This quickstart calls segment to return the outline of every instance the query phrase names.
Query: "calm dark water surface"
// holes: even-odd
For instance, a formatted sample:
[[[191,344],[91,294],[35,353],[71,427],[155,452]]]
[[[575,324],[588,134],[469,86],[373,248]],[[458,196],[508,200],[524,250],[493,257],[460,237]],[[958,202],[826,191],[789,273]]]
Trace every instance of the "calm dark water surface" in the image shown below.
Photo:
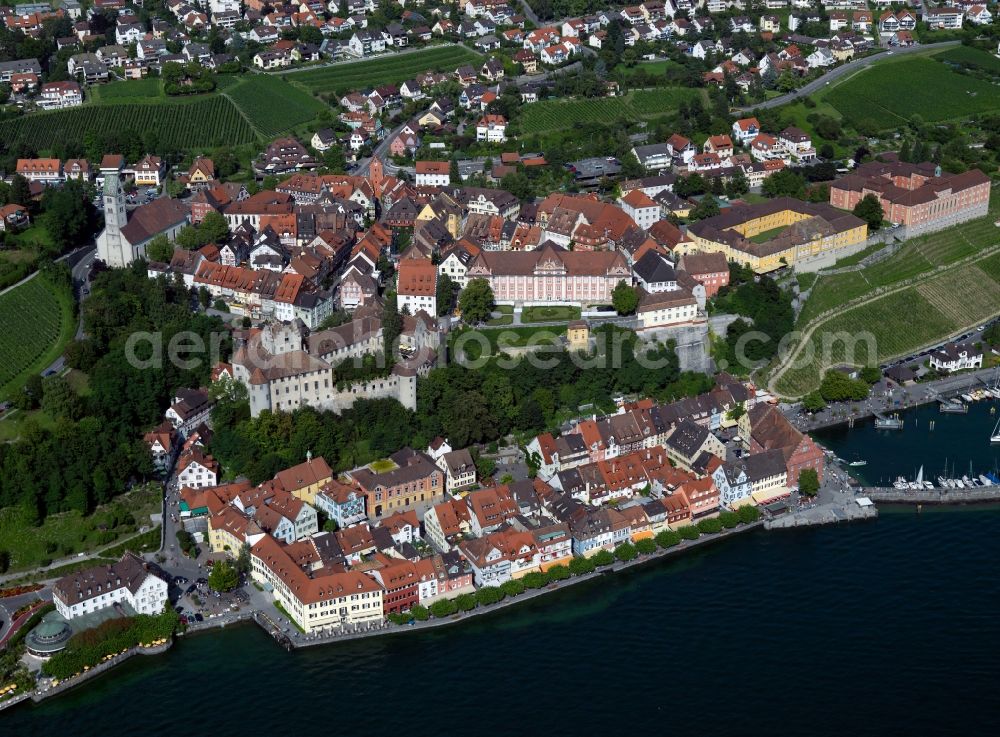
[[[39,706],[21,706],[0,716],[1,735],[312,735],[427,735],[460,734],[562,735],[675,734],[943,735],[971,729],[986,733],[1000,726],[997,558],[1000,551],[1000,510],[951,509],[923,511],[886,511],[876,522],[798,531],[754,532],[675,561],[579,587],[453,628],[286,653],[253,625],[183,639],[165,656],[134,659],[113,673]]]

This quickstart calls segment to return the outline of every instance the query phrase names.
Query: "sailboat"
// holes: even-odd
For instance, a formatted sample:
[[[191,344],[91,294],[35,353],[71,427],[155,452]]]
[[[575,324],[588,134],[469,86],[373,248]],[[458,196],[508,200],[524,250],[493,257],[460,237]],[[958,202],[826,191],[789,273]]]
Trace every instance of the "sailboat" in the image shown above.
[[[990,442],[993,444],[1000,444],[1000,420],[998,420],[991,435]]]

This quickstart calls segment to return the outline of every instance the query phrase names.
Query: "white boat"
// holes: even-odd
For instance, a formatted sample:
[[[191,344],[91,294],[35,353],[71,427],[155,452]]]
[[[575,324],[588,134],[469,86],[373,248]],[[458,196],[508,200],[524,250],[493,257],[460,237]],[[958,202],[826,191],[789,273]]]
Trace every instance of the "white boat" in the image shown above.
[[[979,480],[983,486],[992,486],[993,482],[989,478],[984,475],[980,475]]]
[[[964,475],[961,479],[961,483],[967,488],[973,488],[974,485],[969,477]]]
[[[893,487],[897,489],[905,489],[909,488],[909,484],[904,477],[898,477],[893,483]]]
[[[859,467],[867,465],[867,461],[863,460],[859,460],[849,463],[849,466],[854,467]]]
[[[944,488],[950,488],[950,480],[942,476],[938,476],[937,479],[938,485]]]
[[[994,444],[1000,443],[1000,420],[998,420],[991,435],[990,442]]]

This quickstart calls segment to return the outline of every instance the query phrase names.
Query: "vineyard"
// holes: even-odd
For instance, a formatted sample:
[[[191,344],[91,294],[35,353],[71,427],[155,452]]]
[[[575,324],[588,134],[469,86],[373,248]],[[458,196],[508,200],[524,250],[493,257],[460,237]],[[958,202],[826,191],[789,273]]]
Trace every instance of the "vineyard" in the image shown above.
[[[1000,307],[1000,285],[973,264],[956,269],[951,270],[917,287],[917,291],[945,317],[955,324],[960,326],[987,318]],[[970,284],[977,285],[975,289],[967,289]]]
[[[0,296],[0,396],[6,396],[19,378],[30,372],[40,372],[58,357],[66,343],[72,336],[74,325],[72,302],[68,294],[60,294],[42,275],[36,277]]]
[[[450,45],[434,47],[424,51],[396,55],[369,61],[336,64],[326,68],[295,73],[286,76],[315,93],[324,92],[344,93],[385,84],[402,82],[424,71],[453,71],[459,66],[466,64],[476,65],[482,61],[480,55],[462,46]]]
[[[803,326],[823,312],[859,297],[879,287],[889,286],[975,254],[985,247],[1000,243],[1000,231],[993,223],[1000,211],[1000,194],[994,193],[988,217],[968,222],[942,231],[911,239],[893,255],[860,271],[820,276],[799,316],[798,325]]]
[[[88,130],[121,133],[131,130],[141,135],[150,130],[155,130],[162,145],[180,149],[202,146],[247,144],[256,141],[256,135],[250,125],[240,114],[235,105],[226,98],[217,96],[183,102],[150,103],[94,104],[68,109],[30,115],[0,122],[0,138],[11,147],[23,143],[41,152],[57,141],[81,145]]]
[[[326,106],[304,91],[294,86],[281,77],[258,74],[248,76],[235,85],[228,88],[225,94],[264,137],[273,138],[303,123],[313,120]]]
[[[863,122],[873,121],[887,128],[893,127],[917,114],[929,122],[942,121],[995,110],[997,106],[997,90],[989,82],[959,73],[940,61],[927,58],[914,58],[900,61],[876,65],[844,81],[825,94],[824,99],[840,112],[847,123],[855,126]]]
[[[544,101],[525,106],[522,110],[520,126],[525,133],[539,133],[563,129],[573,124],[596,123],[609,125],[619,121],[637,121],[641,119],[657,117],[675,111],[681,101],[691,99],[704,93],[700,90],[684,88],[660,88],[660,89],[634,91],[623,97]]]
[[[995,74],[1000,73],[1000,59],[982,50],[964,45],[959,45],[935,56],[938,60]]]

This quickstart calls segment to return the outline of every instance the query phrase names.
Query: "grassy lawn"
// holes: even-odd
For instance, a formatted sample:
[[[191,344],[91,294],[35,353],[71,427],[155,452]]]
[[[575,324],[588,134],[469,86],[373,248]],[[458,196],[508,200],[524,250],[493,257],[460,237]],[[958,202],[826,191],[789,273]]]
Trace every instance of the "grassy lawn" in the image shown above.
[[[29,263],[38,259],[37,254],[30,250],[11,247],[9,250],[0,250],[0,261],[7,262],[12,264],[23,263]],[[13,241],[17,242],[17,236],[7,236]]]
[[[42,371],[60,356],[75,332],[74,300],[68,290],[59,290],[41,276],[37,276],[0,297],[0,396],[9,396],[22,386],[28,375]]]
[[[638,72],[644,72],[648,74],[659,76],[664,76],[668,68],[679,68],[678,64],[670,60],[661,60],[652,62],[642,62],[637,64],[633,67],[628,67],[621,64],[615,67],[614,71],[626,78],[633,76]]]
[[[397,469],[397,464],[388,459],[382,459],[371,462],[369,466],[374,473],[383,473]]]
[[[785,230],[787,226],[779,226],[779,227],[764,231],[750,238],[749,241],[756,243],[764,243],[772,239]]]
[[[47,228],[36,222],[24,230],[7,236],[10,244],[19,249],[27,249],[39,251],[54,248],[50,233],[48,232]],[[26,261],[30,257],[23,257]]]
[[[87,517],[75,511],[49,515],[40,527],[33,527],[22,509],[11,507],[0,509],[0,547],[11,554],[11,572],[42,566],[45,561],[91,551],[113,543],[117,540],[134,535],[140,525],[149,525],[149,514],[160,510],[160,484],[152,484],[147,487],[137,488],[100,507]]]
[[[157,98],[164,98],[161,81],[159,77],[148,77],[140,80],[130,80],[114,82],[104,85],[94,85],[87,89],[95,101],[112,102],[142,100],[147,101]]]
[[[810,288],[815,282],[818,275],[814,272],[808,272],[806,273],[799,273],[796,277],[800,291],[804,291]]]
[[[704,90],[674,87],[665,87],[648,90],[635,90],[621,97],[553,100],[541,101],[524,107],[520,119],[520,125],[525,133],[542,133],[557,130],[564,130],[572,126],[590,123],[610,125],[620,121],[636,121],[653,119],[676,111],[680,102],[699,97],[706,99]]]
[[[489,326],[500,326],[511,325],[513,322],[513,318],[512,314],[505,314],[498,317],[488,320],[486,324]]]
[[[524,323],[558,321],[565,320],[567,321],[579,319],[581,314],[580,308],[564,306],[549,306],[545,307],[533,307],[525,308],[522,312],[521,318]]]
[[[885,247],[884,244],[877,243],[867,247],[856,253],[839,259],[834,263],[834,268],[839,268],[856,265],[862,261],[863,259]]]
[[[54,429],[56,424],[52,417],[40,410],[35,410],[28,412],[12,409],[0,417],[0,442],[7,442],[15,440],[20,437],[28,426],[36,426],[42,429]]]

